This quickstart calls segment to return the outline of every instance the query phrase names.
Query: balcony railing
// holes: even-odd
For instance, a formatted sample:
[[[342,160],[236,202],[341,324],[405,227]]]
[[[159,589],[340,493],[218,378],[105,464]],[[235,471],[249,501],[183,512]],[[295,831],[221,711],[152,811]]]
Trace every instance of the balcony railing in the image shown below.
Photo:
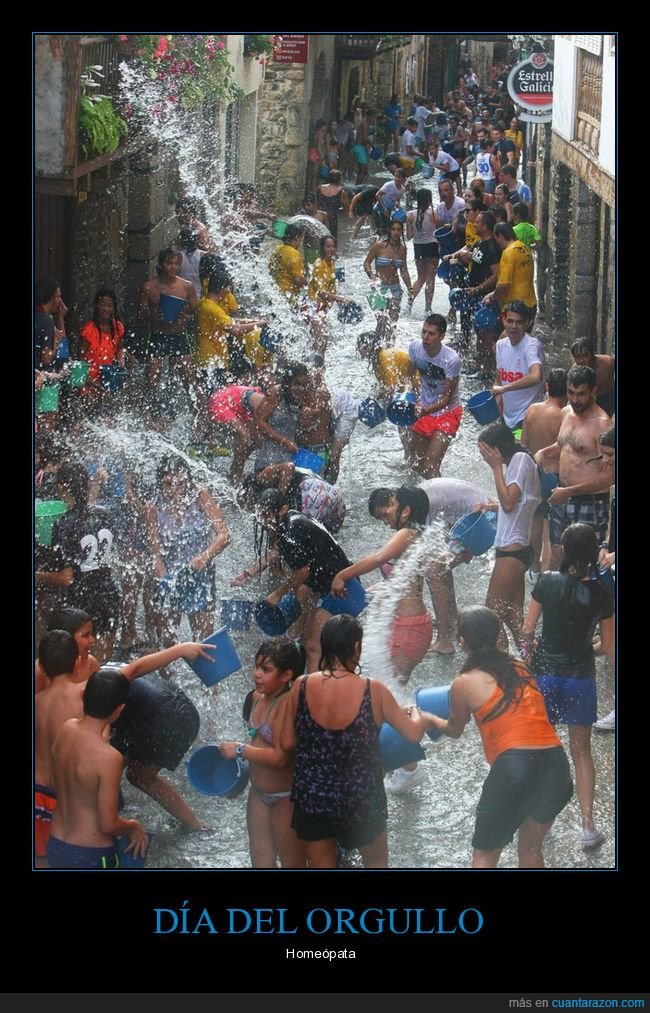
[[[602,102],[602,57],[580,48],[578,59],[578,84],[577,107],[575,129],[575,140],[588,149],[593,155],[598,156],[600,135]]]

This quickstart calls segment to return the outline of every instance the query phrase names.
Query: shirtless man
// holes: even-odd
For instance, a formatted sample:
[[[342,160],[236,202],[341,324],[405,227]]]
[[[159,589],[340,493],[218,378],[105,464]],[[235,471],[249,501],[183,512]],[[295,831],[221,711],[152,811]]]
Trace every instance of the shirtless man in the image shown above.
[[[596,372],[596,402],[611,418],[615,410],[615,356],[606,354],[595,354],[594,344],[592,340],[585,337],[576,340],[571,347],[571,352],[576,365],[587,365]]]
[[[158,255],[159,275],[143,284],[140,291],[138,315],[142,323],[151,329],[144,343],[144,352],[141,357],[147,362],[147,381],[150,389],[156,388],[160,380],[165,356],[175,360],[189,385],[192,377],[192,362],[191,349],[186,332],[188,324],[194,325],[194,314],[197,304],[196,292],[192,283],[177,276],[182,263],[182,253],[172,246],[162,249]],[[163,294],[182,300],[180,312],[174,322],[166,322],[160,308],[160,299]]]
[[[118,815],[119,789],[124,761],[120,753],[104,740],[109,728],[122,712],[129,690],[129,681],[117,668],[102,668],[89,679],[83,693],[83,716],[69,719],[63,724],[52,745],[52,772],[58,800],[52,821],[52,833],[47,843],[49,868],[67,868],[115,869],[119,867],[114,838],[124,835],[129,837],[128,851],[136,858],[145,854],[148,844],[147,834],[137,820],[124,820]]]
[[[525,413],[522,431],[521,444],[533,457],[540,449],[550,446],[557,440],[562,419],[562,411],[567,403],[567,374],[565,369],[556,368],[549,372],[546,383],[547,397],[544,401],[531,404]],[[547,502],[542,502],[535,513],[531,534],[531,544],[533,552],[532,573],[543,572],[549,568],[550,558],[550,544],[548,538],[548,525],[549,507]]]
[[[592,525],[601,544],[606,539],[609,515],[609,489],[611,477],[603,474],[599,437],[611,424],[608,416],[595,402],[596,374],[589,366],[572,366],[567,376],[567,391],[569,404],[562,410],[562,421],[556,442],[538,451],[534,459],[546,471],[559,472],[560,484],[547,500],[552,508],[550,516],[550,536],[552,551],[551,568],[558,569],[561,557],[560,539],[564,530],[572,523],[581,522]]]
[[[300,446],[307,448],[323,457],[329,449],[331,440],[331,398],[329,390],[324,384],[321,369],[315,368],[310,370],[304,396],[299,414],[299,422],[297,439]]]

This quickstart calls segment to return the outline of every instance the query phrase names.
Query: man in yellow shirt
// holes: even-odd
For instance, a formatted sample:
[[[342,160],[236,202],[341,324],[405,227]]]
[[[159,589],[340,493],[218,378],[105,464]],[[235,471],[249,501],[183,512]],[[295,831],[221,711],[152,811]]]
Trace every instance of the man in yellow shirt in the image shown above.
[[[304,237],[304,230],[297,225],[288,225],[282,241],[272,253],[269,262],[269,270],[278,287],[284,292],[290,302],[296,303],[302,287],[307,284],[303,259],[298,249]]]
[[[234,372],[235,363],[231,361],[232,350],[227,338],[244,339],[237,342],[240,346],[239,350],[255,367],[260,368],[271,363],[270,355],[259,343],[260,328],[266,323],[265,319],[233,319],[228,311],[233,312],[238,308],[237,303],[229,288],[231,278],[223,271],[216,270],[208,279],[207,294],[199,300],[196,312],[197,324],[197,336],[195,354],[195,359],[199,368],[215,367],[230,373]]]
[[[498,223],[494,230],[494,238],[502,252],[496,289],[483,301],[486,303],[497,300],[501,309],[509,302],[520,300],[531,310],[527,326],[529,333],[537,311],[537,302],[534,285],[534,258],[529,248],[517,239],[511,225],[507,223]]]

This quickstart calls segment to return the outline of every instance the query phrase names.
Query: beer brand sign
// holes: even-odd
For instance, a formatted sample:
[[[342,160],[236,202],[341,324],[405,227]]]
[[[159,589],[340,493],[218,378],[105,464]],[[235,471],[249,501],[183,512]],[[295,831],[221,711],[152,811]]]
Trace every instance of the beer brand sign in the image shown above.
[[[524,110],[533,115],[521,114],[523,120],[548,121],[552,118],[553,94],[553,63],[544,52],[534,52],[530,57],[514,66],[510,72],[507,82],[508,95]]]

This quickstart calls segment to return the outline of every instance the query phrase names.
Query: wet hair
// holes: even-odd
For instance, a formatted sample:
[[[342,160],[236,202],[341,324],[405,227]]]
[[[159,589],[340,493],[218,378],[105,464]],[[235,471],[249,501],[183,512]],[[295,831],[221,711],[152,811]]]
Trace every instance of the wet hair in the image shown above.
[[[159,463],[156,470],[156,483],[159,484],[166,475],[181,476],[186,478],[189,482],[193,482],[193,478],[191,468],[180,456],[171,454],[166,454]]]
[[[303,363],[294,360],[286,363],[280,375],[279,380],[282,393],[282,398],[286,401],[290,395],[290,388],[293,381],[299,376],[308,376],[309,372],[307,366]]]
[[[517,216],[521,222],[529,222],[529,209],[527,204],[522,201],[520,201],[513,204],[512,207],[513,215]]]
[[[600,434],[598,441],[599,444],[611,448],[616,448],[616,430],[615,426],[612,426]]]
[[[416,223],[416,227],[419,231],[422,227],[425,211],[432,206],[432,191],[426,188],[422,188],[417,191],[416,198],[417,206]]]
[[[483,223],[493,232],[496,225],[496,218],[494,213],[491,209],[486,211],[481,211],[480,213],[482,217]]]
[[[563,553],[560,565],[560,572],[574,576],[579,579],[588,576],[590,568],[596,565],[598,559],[599,547],[598,539],[594,528],[584,523],[575,523],[567,527],[562,534],[560,542],[563,548]]]
[[[376,517],[376,510],[388,507],[390,503],[390,499],[396,495],[397,490],[385,487],[379,487],[371,492],[368,502],[368,509],[371,516]]]
[[[105,666],[101,668],[88,679],[83,695],[83,706],[85,715],[95,718],[103,719],[107,718],[122,704],[126,702],[130,686],[129,681],[118,668]]]
[[[182,255],[181,251],[177,248],[171,245],[161,249],[158,255],[158,264],[162,265],[172,259],[181,259]]]
[[[397,521],[398,527],[422,527],[426,523],[430,507],[429,499],[423,489],[401,486],[395,490],[394,494],[397,500],[398,506]],[[407,506],[410,507],[410,514],[408,519],[404,525],[400,525],[401,516],[403,511]]]
[[[424,323],[430,326],[436,326],[443,335],[446,333],[447,325],[447,320],[443,315],[435,313],[426,316]]]
[[[179,237],[179,243],[181,250],[190,253],[194,252],[198,247],[197,237],[195,232],[189,227],[185,227],[180,230]]]
[[[487,210],[486,205],[484,204],[482,199],[473,198],[466,202],[467,207],[472,210],[478,212],[482,212]]]
[[[495,194],[499,192],[503,193],[507,196],[509,194],[510,190],[507,184],[503,183],[499,183],[495,188]]]
[[[232,283],[232,279],[229,273],[224,269],[217,269],[209,275],[207,283],[207,293],[215,293],[229,287]]]
[[[500,222],[495,226],[494,233],[495,238],[499,235],[509,242],[515,240],[516,236],[511,225],[506,222]]]
[[[414,123],[417,128],[418,124],[418,120],[414,117],[408,117],[407,120],[407,125],[413,124]]]
[[[263,523],[258,520],[258,516],[270,513],[277,518],[282,507],[288,504],[287,496],[274,488],[264,490],[259,496],[256,505],[256,514],[254,522],[254,545],[256,558],[260,564],[264,553],[266,540],[266,552],[268,553],[270,547],[268,530]]]
[[[322,670],[332,670],[337,660],[346,668],[353,660],[355,645],[363,639],[363,629],[358,620],[347,614],[340,614],[327,621],[322,628],[320,637],[321,655],[319,666]]]
[[[560,368],[554,368],[548,373],[547,382],[549,396],[554,397],[562,397],[566,395],[567,381],[567,370]]]
[[[482,719],[482,723],[492,720],[506,711],[513,702],[517,707],[527,684],[539,692],[526,665],[520,659],[516,659],[495,647],[502,627],[501,622],[495,612],[483,606],[474,606],[462,610],[459,615],[458,626],[458,636],[463,638],[468,655],[460,670],[461,674],[477,669],[486,672],[492,676],[503,693],[502,697]]]
[[[199,265],[199,277],[201,281],[207,278],[212,274],[219,271],[227,271],[226,264],[222,257],[214,253],[206,253],[201,257]]]
[[[490,209],[489,213],[493,215],[496,224],[507,224],[507,213],[504,207],[499,205],[493,204]]]
[[[521,300],[512,300],[505,304],[503,311],[504,318],[507,313],[514,313],[523,317],[527,321],[530,317],[531,310],[529,306]]]
[[[596,373],[592,368],[586,365],[575,365],[568,371],[567,378],[567,383],[574,387],[578,387],[584,385],[591,389],[595,388],[597,381]]]
[[[282,241],[286,244],[304,234],[304,227],[297,224],[289,224],[286,228]]]
[[[327,183],[337,185],[341,183],[342,176],[340,170],[331,170],[328,175],[327,179]]]
[[[334,241],[336,248],[337,244],[336,239],[330,235],[325,235],[320,238],[319,243],[319,249],[320,257],[324,259],[325,253],[325,243],[330,239]]]
[[[92,621],[92,617],[85,611],[78,608],[67,606],[55,610],[48,616],[47,627],[48,631],[55,630],[63,630],[74,636],[85,624]]]
[[[500,170],[500,174],[512,179],[516,181],[516,170],[514,166],[508,164],[503,166]]]
[[[573,342],[570,349],[573,356],[582,352],[587,352],[592,358],[595,354],[595,348],[594,343],[589,337],[580,337]]]
[[[34,295],[35,305],[44,305],[51,301],[60,285],[58,281],[50,277],[40,277],[35,284],[35,291]]]
[[[498,449],[506,462],[508,462],[520,448],[511,431],[502,421],[497,421],[492,423],[480,432],[478,441],[485,443],[489,446]]]
[[[379,357],[382,350],[381,340],[376,331],[367,331],[358,335],[356,343],[357,350],[360,354],[367,353],[368,360],[370,368],[376,371],[379,365]]]
[[[303,674],[306,666],[306,651],[300,642],[285,636],[279,636],[265,639],[255,654],[255,665],[261,660],[269,659],[281,672],[288,670],[293,672],[292,680]]]
[[[86,468],[81,464],[77,462],[66,462],[58,469],[56,483],[66,489],[75,501],[75,509],[86,511],[88,504],[88,497],[89,477]]]
[[[114,337],[117,337],[117,324],[121,319],[119,313],[116,293],[113,289],[107,286],[103,286],[99,288],[94,297],[93,304],[93,319],[95,324],[99,327],[99,310],[98,305],[100,300],[104,298],[111,298],[113,303],[113,312],[111,318],[111,330]]]
[[[79,655],[78,646],[71,633],[62,629],[50,629],[42,638],[38,647],[38,660],[47,677],[51,679],[63,674],[72,674],[74,667]]]

